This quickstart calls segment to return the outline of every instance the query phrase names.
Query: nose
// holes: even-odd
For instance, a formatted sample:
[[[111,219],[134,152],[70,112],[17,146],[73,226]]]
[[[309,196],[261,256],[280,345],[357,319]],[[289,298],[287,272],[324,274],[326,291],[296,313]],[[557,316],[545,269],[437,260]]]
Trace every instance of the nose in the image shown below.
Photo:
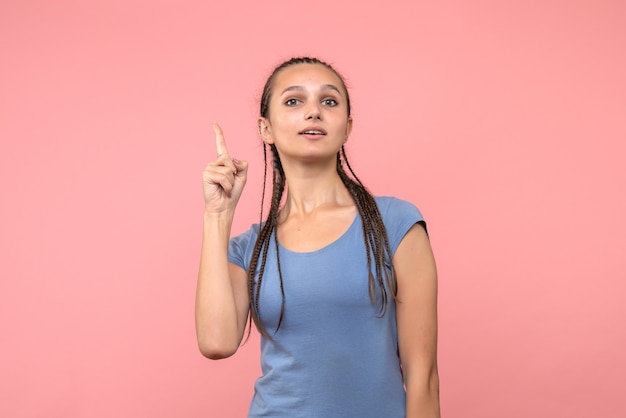
[[[306,108],[305,119],[308,120],[314,119],[321,120],[322,118],[320,104],[314,101]]]

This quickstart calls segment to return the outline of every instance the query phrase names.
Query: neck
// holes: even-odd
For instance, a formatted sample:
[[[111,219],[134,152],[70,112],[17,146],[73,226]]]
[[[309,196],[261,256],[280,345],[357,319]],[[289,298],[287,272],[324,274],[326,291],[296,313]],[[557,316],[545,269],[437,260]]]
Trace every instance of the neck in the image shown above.
[[[352,197],[337,173],[336,166],[336,159],[331,163],[324,165],[301,165],[293,166],[283,164],[288,186],[285,204],[282,210],[284,217],[291,215],[308,215],[321,207],[354,205]]]

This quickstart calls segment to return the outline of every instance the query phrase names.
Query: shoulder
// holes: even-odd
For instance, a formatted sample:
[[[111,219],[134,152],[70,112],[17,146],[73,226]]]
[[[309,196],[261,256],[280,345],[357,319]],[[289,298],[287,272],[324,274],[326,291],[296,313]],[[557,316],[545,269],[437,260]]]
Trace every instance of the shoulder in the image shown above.
[[[235,236],[230,239],[231,244],[242,245],[246,245],[249,241],[255,242],[260,230],[261,225],[257,223],[251,225],[248,230]]]
[[[229,261],[247,270],[249,261],[254,250],[255,244],[260,231],[261,225],[259,224],[253,224],[248,230],[231,238],[229,242],[228,251],[228,255]]]
[[[426,228],[425,220],[421,212],[413,203],[391,196],[374,196],[376,202],[386,229],[392,254],[393,254],[408,231],[417,223],[421,223]]]
[[[376,196],[374,197],[384,222],[388,219],[391,219],[399,217],[407,217],[415,219],[415,222],[424,221],[421,211],[412,203],[392,196]]]

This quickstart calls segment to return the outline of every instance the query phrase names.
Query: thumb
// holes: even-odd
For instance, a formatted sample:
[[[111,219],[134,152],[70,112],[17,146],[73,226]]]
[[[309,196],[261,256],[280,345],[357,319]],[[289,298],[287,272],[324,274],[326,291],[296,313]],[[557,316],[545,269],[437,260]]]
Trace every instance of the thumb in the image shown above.
[[[237,171],[235,175],[234,183],[233,188],[233,196],[238,200],[244,188],[247,181],[248,164],[246,161],[242,161],[235,159],[231,159]]]
[[[248,168],[248,163],[249,162],[236,159],[233,158],[232,161],[237,171],[236,175],[239,176],[244,176],[244,179],[247,174]]]

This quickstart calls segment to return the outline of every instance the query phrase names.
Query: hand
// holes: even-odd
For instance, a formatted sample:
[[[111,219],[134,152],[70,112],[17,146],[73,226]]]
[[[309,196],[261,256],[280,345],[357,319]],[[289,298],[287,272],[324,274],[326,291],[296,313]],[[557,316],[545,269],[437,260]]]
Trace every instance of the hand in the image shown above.
[[[246,161],[241,161],[231,158],[227,150],[223,134],[221,129],[218,124],[213,124],[213,128],[215,136],[217,152],[217,158],[206,166],[202,174],[205,204],[205,212],[212,213],[222,213],[228,211],[234,212],[234,210],[240,197],[246,182],[248,165]]]

